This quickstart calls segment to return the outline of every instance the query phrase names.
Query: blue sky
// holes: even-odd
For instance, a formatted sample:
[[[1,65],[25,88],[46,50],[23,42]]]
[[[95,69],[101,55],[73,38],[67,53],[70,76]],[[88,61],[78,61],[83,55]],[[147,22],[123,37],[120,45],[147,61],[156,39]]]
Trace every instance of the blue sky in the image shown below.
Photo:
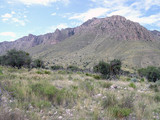
[[[150,30],[160,30],[160,0],[0,0],[0,42],[5,41],[12,41],[17,39],[23,36],[30,34],[38,35],[43,34],[50,32],[54,32],[56,28],[62,29],[64,28],[77,26],[90,19],[94,17],[100,18],[115,15],[121,15],[135,22],[138,22],[145,27]]]

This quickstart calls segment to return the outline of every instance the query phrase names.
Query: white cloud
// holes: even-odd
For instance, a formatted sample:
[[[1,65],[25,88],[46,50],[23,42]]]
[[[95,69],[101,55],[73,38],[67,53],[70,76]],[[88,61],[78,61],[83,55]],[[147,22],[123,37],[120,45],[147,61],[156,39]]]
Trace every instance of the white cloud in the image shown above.
[[[108,9],[104,8],[93,8],[95,9],[91,9],[86,12],[82,13],[76,14],[69,18],[70,19],[75,19],[83,21],[83,22],[94,17],[99,17],[105,15],[108,11]]]
[[[26,24],[26,20],[27,16],[23,15],[23,17],[18,14],[17,14],[13,11],[10,12],[12,13],[7,13],[3,15],[1,15],[2,21],[5,22],[10,23],[14,23],[15,24],[16,23],[18,25],[25,26]]]
[[[54,16],[56,15],[56,12],[55,12],[50,15]]]
[[[25,21],[21,20],[20,20],[17,18],[12,18],[12,21],[15,23],[17,23],[21,25],[21,26],[25,26],[26,25]]]
[[[16,36],[17,35],[13,32],[2,32],[1,31],[0,36],[3,36],[15,38]]]
[[[116,15],[120,15],[126,17],[126,18],[144,25],[152,25],[159,26],[160,24],[160,14],[158,9],[157,8],[157,13],[155,12],[147,12],[151,9],[156,9],[156,7],[160,7],[160,0],[133,0],[135,1],[127,0],[90,0],[94,5],[95,8],[92,8],[85,12],[81,13],[74,14],[74,15],[69,17],[69,19],[75,19],[81,21],[86,21],[91,18],[96,17],[100,17]],[[148,13],[150,14],[145,14]]]
[[[6,21],[10,19],[11,17],[12,19],[12,14],[7,13],[1,16],[2,17],[2,21]]]
[[[37,4],[37,5],[44,5],[44,6],[47,6],[50,5],[51,3],[62,2],[66,5],[69,4],[70,1],[69,0],[16,0],[17,2],[20,2],[26,5],[34,5]],[[11,1],[11,0],[10,0]],[[13,1],[13,0],[12,1]]]

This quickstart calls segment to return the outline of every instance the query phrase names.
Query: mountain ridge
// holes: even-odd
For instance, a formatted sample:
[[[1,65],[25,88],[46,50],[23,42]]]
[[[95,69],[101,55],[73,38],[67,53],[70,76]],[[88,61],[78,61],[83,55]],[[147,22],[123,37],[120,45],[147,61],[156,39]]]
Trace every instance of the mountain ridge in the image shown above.
[[[150,31],[145,28],[138,23],[128,20],[124,17],[116,15],[111,17],[101,18],[93,18],[85,22],[81,25],[74,28],[68,28],[60,30],[58,29],[53,33],[48,33],[44,35],[35,36],[31,34],[28,36],[23,37],[12,43],[12,48],[20,49],[24,50],[28,52],[35,58],[41,58],[51,63],[62,64],[74,64],[79,65],[84,67],[89,66],[93,66],[94,63],[100,60],[104,60],[108,61],[108,60],[116,58],[118,59],[122,59],[125,65],[135,66],[139,66],[141,67],[149,65],[159,65],[160,53],[159,41],[160,42],[159,32],[155,31]],[[5,48],[2,42],[0,44],[0,54],[3,49],[1,48]],[[30,44],[26,45],[29,40]],[[11,47],[6,47],[9,48]]]

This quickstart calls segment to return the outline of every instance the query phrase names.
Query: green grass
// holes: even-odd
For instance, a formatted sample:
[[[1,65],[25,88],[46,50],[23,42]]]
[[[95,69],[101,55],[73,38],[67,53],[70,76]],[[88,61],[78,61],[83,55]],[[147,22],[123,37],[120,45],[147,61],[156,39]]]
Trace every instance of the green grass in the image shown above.
[[[129,85],[129,87],[131,87],[135,89],[136,87],[136,86],[132,81]]]
[[[109,109],[109,110],[114,117],[119,118],[123,118],[129,116],[132,111],[131,109],[127,108],[123,108],[116,106],[114,107]]]

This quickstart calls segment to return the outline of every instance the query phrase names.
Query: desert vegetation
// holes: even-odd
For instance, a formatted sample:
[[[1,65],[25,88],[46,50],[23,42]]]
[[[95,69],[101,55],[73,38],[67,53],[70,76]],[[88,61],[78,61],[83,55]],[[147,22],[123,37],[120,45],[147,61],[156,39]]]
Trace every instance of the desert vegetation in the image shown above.
[[[83,120],[102,120],[100,119],[111,120],[115,119],[118,120],[134,120],[132,119],[141,120],[156,120],[160,119],[160,91],[159,68],[151,67],[140,69],[134,73],[134,78],[132,73],[123,70],[121,61],[116,59],[108,63],[101,60],[97,65],[93,66],[93,70],[85,70],[74,65],[68,65],[67,67],[59,65],[46,66],[50,69],[45,69],[46,67],[45,63],[40,60],[33,60],[28,54],[21,52],[30,59],[30,64],[4,64],[3,57],[5,56],[0,57],[1,59],[0,74],[0,94],[1,92],[0,100],[1,104],[0,109],[0,119],[5,120],[13,120],[11,119],[20,120],[22,119],[27,120],[53,120],[51,119],[59,120],[76,120],[74,119]],[[13,51],[19,54],[20,56],[19,51]],[[10,54],[5,55],[10,58]],[[24,58],[24,61],[19,62],[26,63]]]

